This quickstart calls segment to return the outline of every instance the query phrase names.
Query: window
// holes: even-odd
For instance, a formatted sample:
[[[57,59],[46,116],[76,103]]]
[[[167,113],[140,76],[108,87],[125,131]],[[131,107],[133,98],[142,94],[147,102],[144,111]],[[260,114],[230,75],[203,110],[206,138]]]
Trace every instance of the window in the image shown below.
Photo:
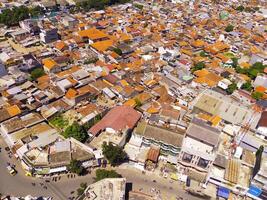
[[[206,160],[202,158],[200,158],[197,165],[200,167],[205,168],[208,166],[209,160]]]
[[[184,153],[182,160],[186,162],[189,162],[190,163],[193,157],[194,156],[186,153]]]

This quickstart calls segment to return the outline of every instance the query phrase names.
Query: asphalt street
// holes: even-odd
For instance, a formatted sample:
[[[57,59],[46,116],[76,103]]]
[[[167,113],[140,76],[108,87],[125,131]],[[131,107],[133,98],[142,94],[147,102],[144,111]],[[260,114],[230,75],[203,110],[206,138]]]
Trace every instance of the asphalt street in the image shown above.
[[[88,184],[94,183],[93,182],[94,173],[79,177],[72,178],[68,178],[63,174],[58,182],[51,181],[47,184],[43,179],[28,177],[25,176],[24,171],[20,167],[20,165],[14,157],[10,158],[8,157],[7,153],[4,149],[5,145],[2,139],[0,139],[0,146],[2,147],[2,151],[0,154],[0,193],[7,195],[24,196],[28,195],[39,196],[51,196],[55,200],[66,200],[70,197],[76,195],[76,191],[80,184],[80,183],[85,182]],[[167,200],[175,199],[177,196],[182,197],[186,200],[196,200],[200,199],[187,194],[177,182],[171,183],[163,178],[158,177],[154,177],[148,174],[144,175],[140,171],[129,168],[117,168],[116,171],[126,178],[127,182],[131,182],[134,190],[142,191],[144,192],[151,193],[151,189],[154,188],[161,191],[160,194],[163,199],[169,199]],[[6,168],[8,162],[16,165],[16,169],[19,173],[12,177],[8,172]],[[34,183],[35,185],[31,184]]]

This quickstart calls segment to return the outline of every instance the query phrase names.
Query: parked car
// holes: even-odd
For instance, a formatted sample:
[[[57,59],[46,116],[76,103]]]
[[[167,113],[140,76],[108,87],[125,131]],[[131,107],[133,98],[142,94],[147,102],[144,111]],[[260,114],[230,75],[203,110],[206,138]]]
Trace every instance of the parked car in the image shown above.
[[[7,170],[9,171],[10,175],[14,176],[14,174],[15,176],[17,172],[16,171],[13,167],[9,166],[7,166]]]

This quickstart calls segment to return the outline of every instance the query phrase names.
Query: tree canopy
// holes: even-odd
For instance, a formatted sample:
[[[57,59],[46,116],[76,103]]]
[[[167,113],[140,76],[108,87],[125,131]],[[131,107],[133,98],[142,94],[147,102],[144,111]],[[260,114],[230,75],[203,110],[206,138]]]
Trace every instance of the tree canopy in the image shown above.
[[[96,173],[95,181],[99,181],[106,178],[119,178],[123,177],[114,170],[112,170],[98,169],[97,168]]]
[[[43,15],[45,12],[43,8],[39,6],[31,8],[29,8],[25,6],[21,6],[17,7],[14,7],[10,9],[4,9],[0,15],[0,23],[4,24],[8,26],[13,26],[18,25],[19,21],[21,21],[27,19],[31,17],[36,17],[40,15]]]
[[[227,94],[232,94],[237,88],[237,84],[235,83],[231,83],[233,84],[230,84],[226,90]]]
[[[80,125],[76,122],[73,123],[73,124],[67,127],[63,133],[62,133],[65,138],[67,138],[72,137],[81,142],[85,142],[88,138],[88,135],[84,127]]]
[[[77,195],[80,196],[82,195],[87,187],[87,183],[81,183],[79,188],[77,190]]]
[[[235,67],[236,72],[239,73],[244,74],[248,76],[252,79],[254,80],[257,76],[259,73],[263,73],[265,68],[267,67],[267,65],[265,65],[261,62],[257,62],[252,65],[248,68],[241,68],[238,64],[238,60],[233,60],[234,65],[233,63],[232,65],[234,69]]]
[[[204,68],[205,68],[205,63],[203,62],[199,62],[195,64],[193,68],[191,68],[191,72],[196,72],[194,71],[200,70]]]
[[[43,69],[41,68],[38,68],[34,69],[32,72],[31,70],[31,74],[29,75],[31,75],[31,79],[34,80],[35,80],[40,77],[44,75],[45,75],[45,73]]]
[[[81,162],[77,160],[73,159],[69,162],[71,163],[68,165],[68,170],[73,173],[75,173],[79,175],[82,175],[84,172],[84,167],[83,167]]]
[[[94,9],[99,10],[104,9],[105,6],[109,6],[114,4],[118,4],[125,3],[129,2],[129,0],[96,0],[98,1],[94,0],[87,0],[85,1],[84,1],[80,3],[78,3],[74,9],[79,10],[89,11],[90,9]]]
[[[262,99],[263,95],[263,93],[255,91],[255,93],[254,91],[251,95],[255,100],[259,100]]]
[[[228,25],[225,29],[226,32],[230,32],[234,30],[234,26],[232,25]]]
[[[252,91],[253,87],[251,83],[251,81],[247,81],[246,83],[242,84],[241,89],[243,89],[249,92]]]
[[[102,150],[103,154],[108,161],[109,161],[112,166],[115,166],[122,163],[123,162],[127,159],[127,155],[120,146],[115,146],[111,143],[107,144],[105,141],[102,146]]]
[[[49,122],[50,123],[54,126],[60,129],[64,129],[67,125],[68,126],[69,123],[68,120],[65,119],[62,114],[59,114],[55,116],[50,119]]]

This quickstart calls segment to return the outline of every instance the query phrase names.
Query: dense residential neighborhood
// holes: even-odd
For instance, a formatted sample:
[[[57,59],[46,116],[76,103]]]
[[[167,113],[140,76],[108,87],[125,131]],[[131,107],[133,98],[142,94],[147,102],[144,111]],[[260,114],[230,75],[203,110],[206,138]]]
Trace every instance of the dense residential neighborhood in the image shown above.
[[[113,200],[214,199],[227,199],[235,200],[244,199],[267,200],[267,5],[265,0],[246,1],[182,0],[161,1],[139,0],[135,1],[119,0],[98,1],[90,0],[15,0],[11,1],[1,0],[0,5],[0,159],[0,171],[9,175],[8,180],[1,177],[0,192],[0,199],[44,199]],[[12,186],[6,185],[13,180]]]

